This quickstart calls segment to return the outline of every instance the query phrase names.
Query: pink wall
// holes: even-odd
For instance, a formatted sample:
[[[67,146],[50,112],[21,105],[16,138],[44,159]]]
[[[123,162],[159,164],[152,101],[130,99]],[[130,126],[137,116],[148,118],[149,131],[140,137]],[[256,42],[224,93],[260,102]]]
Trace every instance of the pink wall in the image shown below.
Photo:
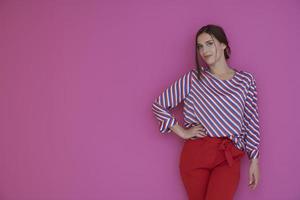
[[[232,50],[230,65],[253,73],[257,80],[261,126],[261,182],[256,191],[249,191],[247,187],[248,177],[248,159],[243,160],[240,185],[235,200],[300,200],[299,181],[300,177],[299,134],[299,87],[299,70],[300,2],[295,0],[285,1],[198,1],[157,1],[153,2],[129,1],[73,1],[69,0],[51,1],[15,1],[1,0],[0,5],[0,89],[1,93],[0,112],[0,200],[55,200],[79,200],[86,199],[117,200],[121,199],[140,200],[180,200],[187,199],[179,174],[178,161],[183,141],[175,135],[160,135],[157,122],[152,114],[151,107],[152,101],[166,87],[194,65],[194,36],[198,28],[208,23],[215,23],[223,26],[228,35]],[[174,113],[181,119],[182,107],[177,107]]]

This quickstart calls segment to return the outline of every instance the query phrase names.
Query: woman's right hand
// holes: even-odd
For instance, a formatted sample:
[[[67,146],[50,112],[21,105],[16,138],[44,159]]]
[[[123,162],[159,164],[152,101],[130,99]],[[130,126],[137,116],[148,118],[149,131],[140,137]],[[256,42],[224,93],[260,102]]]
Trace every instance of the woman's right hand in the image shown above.
[[[191,128],[184,129],[183,134],[183,139],[187,139],[196,140],[198,138],[202,138],[207,136],[206,129],[200,124],[195,126],[189,127]]]

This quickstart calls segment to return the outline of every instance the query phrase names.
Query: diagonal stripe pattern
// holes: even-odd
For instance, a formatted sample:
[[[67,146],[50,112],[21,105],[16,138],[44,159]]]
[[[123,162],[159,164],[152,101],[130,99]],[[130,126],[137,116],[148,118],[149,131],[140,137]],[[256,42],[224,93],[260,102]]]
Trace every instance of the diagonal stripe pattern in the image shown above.
[[[206,68],[201,67],[204,71],[200,81],[197,77],[197,72],[196,68],[191,69],[168,87],[155,99],[152,105],[152,110],[159,123],[159,131],[162,133],[171,133],[170,127],[178,123],[171,110],[183,101],[184,105],[183,107],[184,127],[188,128],[201,123],[207,131],[208,136],[215,137],[227,137],[232,140],[236,147],[247,152],[248,159],[259,158],[259,147],[260,139],[259,122],[256,83],[254,76],[250,72],[242,71],[236,71],[235,75],[230,80],[222,80],[216,77]]]

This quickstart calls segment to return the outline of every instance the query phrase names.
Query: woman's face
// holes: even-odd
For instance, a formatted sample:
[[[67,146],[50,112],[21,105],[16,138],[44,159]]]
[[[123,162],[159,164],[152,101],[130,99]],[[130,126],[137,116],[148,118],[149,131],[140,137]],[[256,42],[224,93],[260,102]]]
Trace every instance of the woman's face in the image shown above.
[[[210,35],[206,33],[202,33],[198,36],[197,41],[197,46],[198,52],[203,60],[204,61],[205,61],[207,65],[213,65],[219,61],[221,59],[225,59],[224,52],[225,47],[226,49],[226,45],[222,43],[219,42],[214,36],[210,36]]]

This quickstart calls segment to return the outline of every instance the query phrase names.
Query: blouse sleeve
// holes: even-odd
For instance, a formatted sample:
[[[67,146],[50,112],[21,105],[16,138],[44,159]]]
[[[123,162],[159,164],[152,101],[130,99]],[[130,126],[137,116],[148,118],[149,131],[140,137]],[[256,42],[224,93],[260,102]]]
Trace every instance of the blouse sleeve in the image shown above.
[[[245,110],[244,114],[243,127],[246,133],[245,135],[246,151],[249,159],[254,159],[259,157],[260,132],[259,127],[259,121],[258,108],[257,99],[258,101],[256,86],[256,82],[254,77],[252,75],[250,86],[247,95],[245,103]]]
[[[172,108],[176,107],[179,103],[187,97],[190,91],[192,72],[192,70],[186,73],[167,88],[157,97],[155,99],[152,105],[152,110],[160,126],[159,127],[159,131],[162,133],[167,133],[171,132],[170,126],[171,127],[177,123],[177,121],[174,116],[170,112]]]

